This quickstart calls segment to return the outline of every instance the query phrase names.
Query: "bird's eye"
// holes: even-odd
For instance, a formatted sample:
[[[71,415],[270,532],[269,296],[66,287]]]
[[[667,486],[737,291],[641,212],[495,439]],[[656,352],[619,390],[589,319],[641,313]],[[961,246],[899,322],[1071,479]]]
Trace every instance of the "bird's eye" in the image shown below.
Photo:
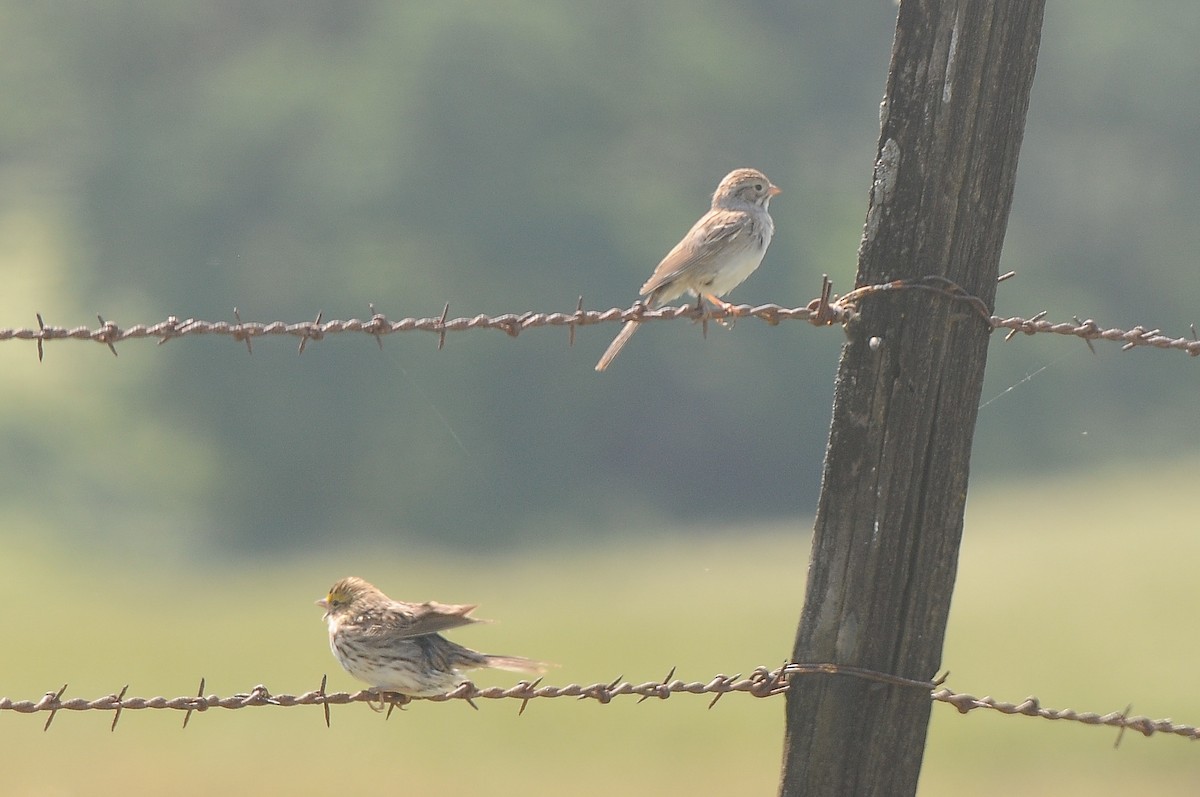
[[[756,185],[755,183],[755,190],[760,192],[763,190],[763,186],[761,183],[757,183]]]

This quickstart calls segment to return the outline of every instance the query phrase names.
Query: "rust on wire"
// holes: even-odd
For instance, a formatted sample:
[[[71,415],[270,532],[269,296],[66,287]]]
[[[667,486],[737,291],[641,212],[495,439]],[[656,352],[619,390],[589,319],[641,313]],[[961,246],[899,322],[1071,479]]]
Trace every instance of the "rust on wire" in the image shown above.
[[[836,315],[831,307],[832,283],[827,274],[823,274],[821,290],[819,297],[811,301],[806,309],[813,313],[809,321],[815,326],[827,326],[835,323]],[[777,318],[769,322],[776,326],[779,322]]]
[[[946,296],[956,301],[962,301],[971,306],[989,327],[993,326],[991,312],[982,299],[970,293],[948,278],[937,275],[928,275],[914,279],[899,279],[886,283],[858,287],[844,296],[836,298],[835,303],[841,307],[854,306],[864,297],[883,292],[909,290],[928,291]]]

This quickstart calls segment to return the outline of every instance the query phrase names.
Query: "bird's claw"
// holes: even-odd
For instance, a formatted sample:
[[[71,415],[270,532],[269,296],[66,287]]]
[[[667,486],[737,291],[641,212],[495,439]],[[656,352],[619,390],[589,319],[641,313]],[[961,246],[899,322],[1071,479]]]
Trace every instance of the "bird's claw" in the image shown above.
[[[412,701],[411,697],[402,693],[383,690],[376,690],[378,701],[368,699],[367,704],[374,712],[378,713],[382,712],[386,708],[389,712],[398,706],[402,711]]]

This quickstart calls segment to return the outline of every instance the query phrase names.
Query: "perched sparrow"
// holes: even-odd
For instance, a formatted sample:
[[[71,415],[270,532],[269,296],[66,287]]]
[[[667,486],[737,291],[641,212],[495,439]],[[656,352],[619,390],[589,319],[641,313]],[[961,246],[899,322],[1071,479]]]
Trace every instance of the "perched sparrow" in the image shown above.
[[[774,227],[768,208],[770,199],[782,191],[758,170],[745,168],[733,171],[722,180],[713,194],[711,208],[664,258],[640,290],[649,305],[661,305],[687,293],[706,299],[719,306],[727,306],[718,298],[745,280],[759,265],[772,238]],[[595,371],[604,371],[638,328],[638,321],[627,321],[595,367]]]
[[[347,577],[334,584],[325,598],[315,602],[325,610],[331,650],[346,672],[379,690],[413,696],[430,696],[450,692],[466,679],[459,670],[487,667],[534,673],[545,672],[547,664],[520,657],[483,654],[449,641],[437,632],[482,621],[468,616],[477,607],[473,605],[447,605],[434,602],[408,603],[393,600],[371,584],[359,578]]]

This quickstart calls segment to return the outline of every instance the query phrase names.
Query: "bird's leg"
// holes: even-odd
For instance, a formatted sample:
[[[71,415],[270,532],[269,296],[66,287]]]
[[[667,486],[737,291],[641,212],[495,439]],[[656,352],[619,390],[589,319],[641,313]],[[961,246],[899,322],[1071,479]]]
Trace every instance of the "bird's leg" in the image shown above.
[[[727,313],[731,313],[732,309],[735,306],[723,300],[714,294],[704,294],[703,298],[707,300]],[[732,328],[735,320],[732,316],[716,320],[718,323],[727,328]]]
[[[723,300],[714,294],[705,294],[703,298],[707,299],[711,303],[719,307],[728,313],[734,305]]]
[[[702,337],[706,338],[709,316],[709,311],[707,306],[704,302],[706,295],[697,293],[697,301],[696,310],[700,312],[699,320],[702,326]]]
[[[400,693],[386,693],[390,702],[385,719],[390,717],[393,710],[398,707],[403,711],[412,700],[410,696]]]
[[[412,698],[402,693],[388,691],[380,689],[374,690],[379,701],[372,700],[368,700],[367,704],[370,709],[377,713],[381,713],[386,706],[389,715],[394,708],[399,707],[403,710],[406,705],[411,702]]]

